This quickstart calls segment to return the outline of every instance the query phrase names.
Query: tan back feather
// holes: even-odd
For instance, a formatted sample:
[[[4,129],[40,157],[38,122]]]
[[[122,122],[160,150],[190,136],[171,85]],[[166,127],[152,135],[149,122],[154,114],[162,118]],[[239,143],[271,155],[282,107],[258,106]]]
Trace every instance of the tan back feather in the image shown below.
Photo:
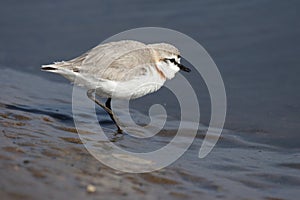
[[[155,67],[155,63],[166,56],[171,54],[175,55],[179,55],[178,49],[171,45],[163,43],[146,45],[140,42],[129,40],[122,41],[114,42],[99,45],[82,55],[72,60],[65,62],[63,67],[70,68],[74,71],[79,71],[82,75],[86,74],[89,76],[93,76],[98,79],[103,79],[123,81],[129,80],[135,77],[143,75],[147,73],[148,68]]]

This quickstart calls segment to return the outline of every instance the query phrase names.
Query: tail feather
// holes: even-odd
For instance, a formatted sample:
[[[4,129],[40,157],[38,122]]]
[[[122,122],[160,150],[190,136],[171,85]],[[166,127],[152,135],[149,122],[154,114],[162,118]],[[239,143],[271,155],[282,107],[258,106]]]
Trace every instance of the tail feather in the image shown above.
[[[73,82],[78,74],[79,73],[77,73],[69,67],[68,66],[66,62],[55,62],[54,64],[44,65],[41,66],[41,70],[44,71],[59,74],[63,76],[72,82]]]
[[[42,65],[41,68],[41,70],[46,71],[53,71],[58,70],[56,69],[58,68],[53,65]]]
[[[48,65],[43,65],[41,66],[41,70],[46,71],[54,71],[58,69],[56,65],[55,67],[55,64],[52,64]]]
[[[75,78],[76,79],[76,83],[75,84],[79,86],[84,86],[88,88],[95,88],[95,83],[99,82],[100,81],[106,81],[106,80],[99,78],[96,79],[93,75],[89,76],[83,75],[78,67],[74,66],[68,62],[61,61],[63,62],[54,62],[53,64],[43,65],[41,66],[41,70],[44,71],[59,74],[63,76],[73,83],[75,82]]]
[[[41,70],[46,71],[54,72],[58,73],[58,71],[72,71],[73,69],[73,65],[71,63],[63,61],[59,62],[54,62],[53,64],[43,65],[41,66]]]

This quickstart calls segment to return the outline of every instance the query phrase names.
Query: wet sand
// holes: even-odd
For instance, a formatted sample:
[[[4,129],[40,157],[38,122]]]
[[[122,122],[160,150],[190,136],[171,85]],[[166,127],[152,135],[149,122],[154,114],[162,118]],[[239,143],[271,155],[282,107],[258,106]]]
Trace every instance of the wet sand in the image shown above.
[[[1,151],[0,155],[1,195],[4,199],[62,199],[66,198],[79,199],[188,199],[231,199],[235,198],[240,199],[250,197],[254,199],[293,199],[299,194],[298,187],[300,183],[299,168],[299,149],[286,148],[261,142],[268,134],[257,132],[255,137],[249,137],[246,133],[224,130],[221,139],[208,157],[201,159],[197,157],[199,148],[203,139],[205,127],[201,127],[197,137],[187,152],[178,160],[170,166],[156,172],[141,174],[122,173],[105,166],[88,153],[78,135],[72,121],[70,100],[63,91],[71,86],[44,80],[36,76],[7,69],[3,69],[0,79],[6,83],[1,88],[6,94],[11,92],[15,95],[0,96],[0,145]],[[164,129],[157,137],[139,145],[157,148],[163,145],[173,137],[176,131]],[[131,150],[138,140],[133,140],[130,136],[126,135],[116,143],[123,148]],[[53,96],[48,99],[45,105],[42,100],[48,92],[53,92]],[[112,128],[112,124],[108,122],[105,126]],[[31,80],[34,85],[30,84],[25,80]],[[100,113],[100,117],[105,119],[105,115]],[[60,88],[60,91],[54,92],[55,88]]]

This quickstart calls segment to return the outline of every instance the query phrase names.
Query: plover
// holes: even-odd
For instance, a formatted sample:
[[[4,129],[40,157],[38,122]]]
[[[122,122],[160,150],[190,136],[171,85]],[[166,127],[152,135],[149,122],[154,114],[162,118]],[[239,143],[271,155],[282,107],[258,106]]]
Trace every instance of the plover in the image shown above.
[[[112,42],[101,44],[88,51],[80,56],[68,61],[54,62],[54,64],[44,65],[40,66],[42,70],[59,74],[65,77],[75,84],[87,88],[87,96],[106,111],[116,126],[120,134],[122,130],[117,122],[111,108],[111,98],[126,99],[134,99],[159,90],[163,85],[167,79],[172,79],[179,70],[190,72],[190,69],[180,64],[180,53],[178,49],[172,45],[167,43],[145,44],[137,41],[129,40],[121,40],[123,41]],[[96,95],[102,98],[107,98],[105,105],[96,99]]]

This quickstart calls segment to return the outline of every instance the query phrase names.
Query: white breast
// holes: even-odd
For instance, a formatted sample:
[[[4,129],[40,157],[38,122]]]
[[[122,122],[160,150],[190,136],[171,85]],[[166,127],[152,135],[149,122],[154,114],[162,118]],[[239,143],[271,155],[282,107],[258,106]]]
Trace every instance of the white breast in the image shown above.
[[[99,82],[100,83],[95,86],[97,88],[96,92],[98,96],[103,97],[108,97],[122,99],[134,99],[156,91],[161,88],[164,83],[166,79],[161,76],[157,71],[155,67],[151,67],[147,73],[147,75],[142,76],[126,81],[116,81],[106,80]]]

